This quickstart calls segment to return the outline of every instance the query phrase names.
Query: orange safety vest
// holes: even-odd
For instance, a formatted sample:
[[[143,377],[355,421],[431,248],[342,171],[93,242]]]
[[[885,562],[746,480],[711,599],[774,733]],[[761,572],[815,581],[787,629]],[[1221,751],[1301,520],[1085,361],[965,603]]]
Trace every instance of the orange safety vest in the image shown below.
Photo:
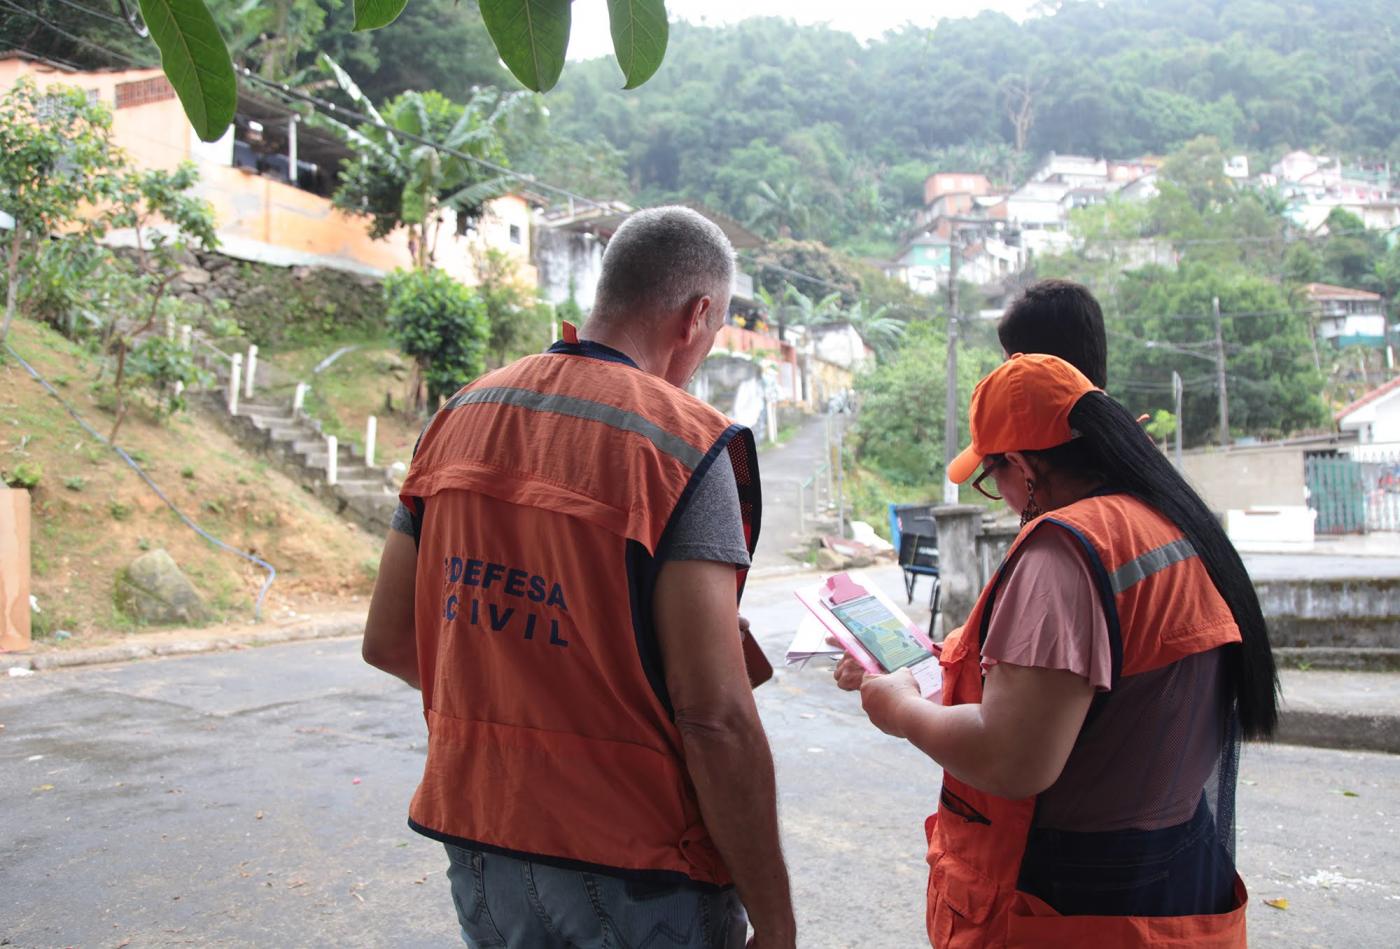
[[[444,842],[618,874],[726,885],[731,878],[702,821],[667,693],[652,617],[652,596],[672,525],[711,463],[730,464],[735,472],[750,554],[757,539],[761,504],[752,432],[665,380],[640,370],[622,353],[566,334],[566,342],[482,377],[450,398],[426,429],[400,494],[421,521],[415,592],[415,621],[422,694],[429,736],[425,773],[409,809],[413,829]]]
[[[965,625],[945,639],[940,656],[944,671],[943,704],[980,703],[983,685],[980,649],[997,589],[1019,546],[1046,522],[1068,530],[1081,542],[1098,581],[1110,635],[1113,678],[1147,672],[1195,654],[1240,641],[1240,632],[1200,559],[1178,527],[1147,505],[1120,493],[1088,498],[1036,518],[1021,531],[996,574],[983,590]],[[1149,946],[1244,947],[1246,889],[1236,876],[1234,909],[1226,914],[1178,917],[1062,916],[1041,899],[1015,888],[1035,809],[1035,797],[1013,801],[979,791],[945,772],[938,811],[926,820],[929,872],[926,921],[931,944],[940,949],[980,949],[984,947]]]

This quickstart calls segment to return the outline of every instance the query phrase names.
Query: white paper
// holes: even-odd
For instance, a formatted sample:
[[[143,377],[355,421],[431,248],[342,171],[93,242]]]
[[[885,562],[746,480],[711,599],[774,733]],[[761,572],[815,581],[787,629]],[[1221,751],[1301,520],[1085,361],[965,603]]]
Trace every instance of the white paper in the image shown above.
[[[844,654],[844,650],[839,646],[830,645],[826,640],[829,633],[822,623],[809,613],[805,613],[800,620],[794,637],[785,655],[785,660],[787,665],[804,664],[813,657],[824,656],[837,659]]]

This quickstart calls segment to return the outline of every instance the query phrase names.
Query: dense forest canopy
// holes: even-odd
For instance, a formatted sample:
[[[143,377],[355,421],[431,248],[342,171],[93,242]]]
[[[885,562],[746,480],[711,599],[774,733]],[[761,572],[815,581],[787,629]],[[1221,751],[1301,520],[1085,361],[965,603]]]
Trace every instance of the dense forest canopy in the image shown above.
[[[893,238],[899,213],[919,203],[918,183],[932,170],[972,167],[1014,182],[1037,156],[1052,151],[1121,158],[1170,152],[1203,134],[1263,161],[1294,147],[1339,150],[1353,158],[1400,159],[1400,4],[1383,0],[1108,0],[1102,3],[1067,0],[1052,14],[1017,22],[995,12],[941,22],[934,30],[903,28],[865,45],[839,30],[759,18],[723,28],[677,23],[665,65],[646,87],[622,94],[616,65],[600,59],[569,69],[549,102],[559,132],[580,141],[600,138],[623,152],[628,180],[644,199],[683,193],[747,220],[756,214],[751,197],[765,181],[781,200],[791,197],[813,209],[809,220],[789,222],[793,233],[859,249]]]
[[[642,88],[623,92],[618,64],[609,57],[573,64],[545,100],[552,117],[548,139],[523,146],[517,167],[615,196],[651,201],[680,196],[701,200],[774,236],[817,239],[861,253],[890,251],[920,199],[922,179],[935,169],[979,170],[1012,184],[1049,150],[1118,158],[1169,153],[1202,134],[1263,161],[1292,148],[1320,148],[1358,159],[1400,161],[1400,4],[1389,0],[1069,0],[1022,23],[992,12],[941,21],[933,30],[906,26],[864,45],[845,32],[766,17],[718,27],[677,22],[662,69]],[[266,22],[250,20],[245,0],[210,0],[237,57],[257,68],[303,79],[322,50],[342,63],[376,102],[410,89],[433,90],[463,102],[474,85],[508,85],[474,4],[448,0],[415,0],[392,29],[353,34],[346,0],[261,0]],[[0,32],[11,45],[83,65],[110,65],[99,52],[0,6]],[[151,51],[121,26],[52,0],[37,0],[42,15],[82,37],[149,59]]]

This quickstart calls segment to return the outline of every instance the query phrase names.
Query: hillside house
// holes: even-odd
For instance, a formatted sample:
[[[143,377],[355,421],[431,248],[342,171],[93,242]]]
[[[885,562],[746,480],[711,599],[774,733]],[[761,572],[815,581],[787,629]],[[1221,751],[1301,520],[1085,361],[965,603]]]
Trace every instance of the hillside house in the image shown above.
[[[1396,377],[1368,392],[1336,414],[1335,418],[1340,432],[1354,434],[1358,445],[1378,447],[1387,446],[1393,450],[1400,449],[1400,377]]]
[[[173,169],[186,160],[195,163],[201,177],[194,192],[213,206],[221,253],[236,258],[283,266],[319,266],[376,276],[412,264],[407,239],[402,229],[377,242],[368,236],[366,221],[332,208],[330,198],[340,166],[351,154],[337,137],[301,122],[301,116],[280,103],[242,90],[234,126],[217,143],[200,142],[189,124],[170,84],[159,69],[77,71],[18,52],[0,54],[0,91],[10,89],[21,77],[30,76],[41,90],[53,84],[84,88],[92,100],[104,103],[113,113],[113,139],[139,168]],[[528,286],[536,285],[530,245],[531,208],[524,196],[512,194],[489,202],[481,220],[468,223],[449,211],[437,244],[437,264],[465,284],[477,283],[475,260],[487,248],[503,251],[517,262],[517,273]],[[132,235],[112,234],[113,243],[131,242]]]
[[[943,196],[953,194],[976,195],[980,196],[991,194],[993,190],[989,179],[980,173],[964,172],[940,172],[928,176],[924,184],[924,203],[926,207],[934,204],[936,200]]]
[[[1383,299],[1379,293],[1318,283],[1310,283],[1303,288],[1311,306],[1317,337],[1338,347],[1361,346],[1381,347],[1387,343],[1387,330]]]

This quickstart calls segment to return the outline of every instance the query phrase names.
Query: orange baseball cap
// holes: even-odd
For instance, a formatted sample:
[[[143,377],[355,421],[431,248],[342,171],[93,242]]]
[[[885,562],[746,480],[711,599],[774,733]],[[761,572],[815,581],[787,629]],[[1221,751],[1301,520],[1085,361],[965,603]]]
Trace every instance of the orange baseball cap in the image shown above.
[[[962,451],[948,466],[948,478],[955,483],[963,483],[974,473],[987,455],[1016,451],[1041,450],[1064,444],[1076,437],[1068,421],[1070,412],[1081,396],[1097,389],[1081,372],[1065,360],[1050,355],[1017,353],[1013,355],[979,382],[973,392],[970,409],[971,445]]]

